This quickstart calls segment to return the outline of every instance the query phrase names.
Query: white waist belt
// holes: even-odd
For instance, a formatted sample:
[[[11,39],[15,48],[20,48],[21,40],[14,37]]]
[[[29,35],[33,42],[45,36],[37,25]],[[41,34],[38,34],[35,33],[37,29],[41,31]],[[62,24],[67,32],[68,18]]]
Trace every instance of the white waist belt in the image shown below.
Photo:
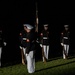
[[[68,39],[68,37],[63,37],[64,39]]]
[[[49,39],[47,37],[43,37],[43,39]]]
[[[26,40],[26,38],[23,38],[23,40]]]

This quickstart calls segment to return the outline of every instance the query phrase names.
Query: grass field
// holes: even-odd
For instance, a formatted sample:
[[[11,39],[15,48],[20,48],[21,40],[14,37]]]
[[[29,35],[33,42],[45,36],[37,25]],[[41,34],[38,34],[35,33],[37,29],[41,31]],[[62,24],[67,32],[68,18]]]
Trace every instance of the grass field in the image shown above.
[[[63,57],[52,58],[54,59],[48,59],[50,60],[46,63],[41,62],[43,61],[37,61],[35,65],[36,65],[36,69],[35,73],[31,74],[32,75],[75,75],[75,56],[70,56],[69,59],[65,60],[61,58]],[[25,66],[20,63],[21,64],[16,64],[11,66],[7,66],[2,68],[0,68],[0,75],[30,75],[27,71],[26,64]]]

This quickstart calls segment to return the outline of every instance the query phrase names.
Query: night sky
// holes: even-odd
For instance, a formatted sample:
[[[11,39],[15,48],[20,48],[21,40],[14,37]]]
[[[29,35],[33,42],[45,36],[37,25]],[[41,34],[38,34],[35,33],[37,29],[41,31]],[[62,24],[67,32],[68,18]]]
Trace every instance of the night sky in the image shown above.
[[[0,25],[2,25],[4,32],[4,36],[6,37],[8,45],[7,43],[7,51],[5,51],[8,58],[9,56],[13,58],[13,54],[18,56],[14,59],[17,59],[18,57],[19,54],[20,56],[20,51],[18,46],[19,44],[19,32],[23,29],[23,25],[24,23],[28,23],[32,25],[35,25],[36,10],[36,6],[35,4],[36,0],[15,1],[13,0],[7,1],[9,0],[4,1],[2,0],[0,3]],[[75,30],[74,26],[75,22],[75,9],[73,3],[71,6],[71,3],[63,2],[52,2],[45,0],[38,0],[38,10],[39,26],[39,32],[40,32],[43,26],[43,24],[47,23],[49,24],[50,36],[50,47],[51,51],[50,49],[51,55],[58,53],[56,54],[59,55],[61,54],[60,48],[61,50],[60,41],[60,34],[63,29],[63,25],[65,24],[69,24],[70,32],[71,32],[70,36],[71,38],[71,42],[69,43],[71,43],[70,47],[72,52],[72,54],[75,48],[74,44],[75,40],[74,34]],[[9,48],[10,47],[12,48]]]

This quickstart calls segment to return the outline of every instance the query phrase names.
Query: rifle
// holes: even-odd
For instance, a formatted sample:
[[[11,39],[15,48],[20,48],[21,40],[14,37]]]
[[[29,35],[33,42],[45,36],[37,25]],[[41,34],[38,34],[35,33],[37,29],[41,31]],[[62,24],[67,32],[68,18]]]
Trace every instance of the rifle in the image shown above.
[[[63,49],[65,56],[67,56],[66,53],[65,48],[64,50],[64,46],[63,45]]]
[[[46,62],[46,58],[44,54],[44,48],[42,46],[42,57],[44,57],[44,62]]]
[[[36,3],[36,21],[35,25],[36,25],[35,31],[38,32],[38,13],[37,2]]]
[[[65,52],[64,45],[62,45],[63,49],[63,51],[66,57],[67,57],[66,50]],[[64,39],[62,39],[62,44],[64,44]]]
[[[25,58],[23,50],[23,47],[21,50],[22,62],[22,64],[25,65]]]

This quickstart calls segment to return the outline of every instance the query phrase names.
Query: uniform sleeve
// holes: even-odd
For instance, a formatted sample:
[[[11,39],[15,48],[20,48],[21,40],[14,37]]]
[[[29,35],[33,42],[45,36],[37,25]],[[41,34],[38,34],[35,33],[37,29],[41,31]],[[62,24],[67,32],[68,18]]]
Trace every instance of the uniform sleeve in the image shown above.
[[[37,42],[39,42],[39,37],[37,32],[36,31],[34,40]]]
[[[40,42],[42,45],[43,41],[43,32],[41,32],[40,35]]]
[[[20,44],[22,44],[22,32],[20,32],[19,37]]]
[[[21,42],[22,37],[22,33],[19,33],[19,39]]]
[[[4,46],[6,46],[7,42],[7,38],[6,34],[3,34],[2,37],[3,37],[2,40]]]
[[[63,43],[63,33],[62,31],[60,38],[60,43]]]
[[[70,32],[68,32],[68,37],[70,41]]]
[[[29,54],[30,48],[31,47],[30,44],[30,38],[31,37],[27,36],[26,43],[26,53]]]
[[[48,36],[48,40],[49,38],[49,31],[47,32]]]

